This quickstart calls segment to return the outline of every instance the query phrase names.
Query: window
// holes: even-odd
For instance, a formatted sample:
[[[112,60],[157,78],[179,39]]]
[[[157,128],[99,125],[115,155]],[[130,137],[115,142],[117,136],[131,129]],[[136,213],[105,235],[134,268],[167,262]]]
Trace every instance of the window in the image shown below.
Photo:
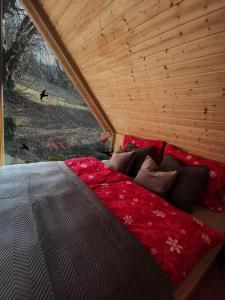
[[[66,76],[62,68],[30,20],[20,3],[15,0],[5,2],[3,9],[3,25],[4,49],[3,53],[4,71],[3,84],[4,82],[4,123],[5,145],[5,164],[37,162],[40,161],[63,160],[73,157],[84,156],[95,156],[100,159],[106,159],[105,149],[102,151],[101,135],[102,131],[100,127],[89,111],[82,98]]]

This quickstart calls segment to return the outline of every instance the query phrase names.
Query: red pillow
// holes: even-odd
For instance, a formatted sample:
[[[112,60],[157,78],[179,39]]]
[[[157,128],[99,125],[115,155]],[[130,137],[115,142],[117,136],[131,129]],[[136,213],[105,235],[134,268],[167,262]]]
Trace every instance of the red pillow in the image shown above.
[[[123,146],[123,150],[125,150],[126,145],[129,143],[135,144],[137,147],[142,148],[148,146],[154,146],[153,157],[156,162],[159,163],[161,162],[163,154],[163,150],[165,143],[165,142],[161,140],[143,139],[127,135],[124,135]]]
[[[189,166],[208,166],[210,170],[210,175],[208,185],[201,192],[199,200],[200,204],[204,207],[216,212],[222,212],[224,209],[221,199],[224,192],[225,186],[225,164],[221,163],[208,159],[204,158],[182,151],[171,145],[166,145],[164,151],[164,155],[169,154],[174,156],[185,164]]]

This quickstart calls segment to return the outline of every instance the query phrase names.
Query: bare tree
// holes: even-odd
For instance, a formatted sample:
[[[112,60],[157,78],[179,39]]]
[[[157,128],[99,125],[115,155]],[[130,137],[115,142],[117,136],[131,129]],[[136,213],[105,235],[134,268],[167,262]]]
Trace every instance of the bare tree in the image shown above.
[[[3,37],[3,78],[6,88],[12,90],[15,86],[15,75],[22,60],[22,58],[26,53],[31,45],[33,40],[37,34],[37,31],[35,27],[18,3],[17,0],[3,0],[3,12],[2,21],[3,29],[2,27]],[[7,40],[6,29],[6,18],[8,18],[7,21],[9,20],[16,23],[17,30],[12,37],[12,40]]]
[[[83,102],[78,93],[74,88],[72,84],[65,74],[62,68],[49,49],[39,33],[36,29],[23,8],[17,0],[2,0],[3,8],[3,78],[5,90],[11,91],[15,89],[16,83],[19,83],[26,88],[34,87],[41,90],[46,89],[46,84],[51,91],[49,91],[53,96],[57,96],[71,103],[75,102],[82,105]],[[23,87],[18,90],[25,90]]]

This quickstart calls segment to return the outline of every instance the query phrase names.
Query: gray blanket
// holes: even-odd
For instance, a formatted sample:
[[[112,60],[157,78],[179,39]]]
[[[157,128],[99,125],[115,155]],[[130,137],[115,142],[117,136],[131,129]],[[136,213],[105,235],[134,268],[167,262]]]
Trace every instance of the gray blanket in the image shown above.
[[[81,299],[96,300],[107,299],[124,300],[133,299],[137,300],[146,299],[168,300],[173,298],[171,286],[167,277],[152,258],[139,243],[103,205],[89,188],[61,162],[51,162],[25,165],[17,165],[0,168],[0,300],[25,299]]]

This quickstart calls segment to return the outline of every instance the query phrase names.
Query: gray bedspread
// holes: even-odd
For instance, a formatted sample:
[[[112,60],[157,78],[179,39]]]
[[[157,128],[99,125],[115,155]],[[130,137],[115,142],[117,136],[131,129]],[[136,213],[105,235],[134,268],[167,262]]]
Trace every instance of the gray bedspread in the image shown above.
[[[173,299],[171,286],[167,277],[154,260],[131,234],[124,227],[117,218],[112,215],[96,197],[92,191],[75,175],[71,172],[63,162],[51,162],[25,165],[8,166],[0,168],[0,300],[25,299],[79,299],[98,300],[105,299],[110,300],[147,299],[166,300]]]

